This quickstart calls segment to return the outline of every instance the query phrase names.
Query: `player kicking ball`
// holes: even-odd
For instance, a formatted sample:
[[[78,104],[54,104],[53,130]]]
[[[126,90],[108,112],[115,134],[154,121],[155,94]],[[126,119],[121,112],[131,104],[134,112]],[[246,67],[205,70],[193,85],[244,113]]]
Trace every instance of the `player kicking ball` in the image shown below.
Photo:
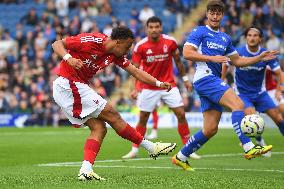
[[[134,42],[134,36],[130,29],[126,27],[117,27],[113,29],[110,37],[100,33],[83,33],[76,36],[71,36],[64,39],[55,41],[52,45],[54,52],[63,58],[59,66],[58,78],[53,83],[53,96],[56,103],[60,106],[67,117],[72,124],[78,126],[86,124],[90,130],[90,134],[87,138],[84,148],[84,159],[78,175],[78,180],[106,180],[93,172],[93,165],[107,131],[106,122],[114,129],[119,136],[141,146],[149,153],[150,157],[155,158],[161,155],[168,154],[176,147],[176,143],[154,143],[143,138],[139,133],[123,120],[118,112],[104,99],[99,95],[88,85],[90,81],[98,71],[113,63],[124,69],[140,81],[160,88],[169,91],[171,88],[171,84],[166,82],[160,82],[155,78],[143,71],[138,69],[130,63],[125,56]]]
[[[190,154],[198,150],[212,137],[218,132],[218,124],[220,120],[222,112],[222,106],[225,106],[232,110],[232,125],[242,145],[244,152],[244,157],[248,160],[266,153],[272,149],[272,145],[265,146],[255,145],[252,142],[241,130],[240,125],[244,115],[244,105],[242,101],[235,93],[221,78],[221,73],[222,63],[225,64],[230,61],[234,66],[248,66],[261,61],[266,61],[275,59],[277,51],[265,51],[258,55],[253,57],[240,57],[232,44],[230,36],[220,31],[219,30],[221,18],[223,18],[225,6],[222,1],[214,0],[208,2],[206,15],[208,20],[208,25],[196,27],[190,34],[184,46],[183,51],[184,58],[196,62],[196,70],[193,81],[193,85],[200,97],[201,105],[204,121],[202,130],[191,136],[186,145],[172,158],[172,162],[176,165],[181,167],[185,170],[194,170],[187,160]]]

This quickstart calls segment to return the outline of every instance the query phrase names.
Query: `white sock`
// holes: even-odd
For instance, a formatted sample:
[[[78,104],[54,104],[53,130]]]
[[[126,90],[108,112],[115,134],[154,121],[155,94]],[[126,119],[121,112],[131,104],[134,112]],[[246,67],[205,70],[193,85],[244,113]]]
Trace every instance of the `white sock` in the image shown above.
[[[186,162],[188,158],[189,157],[187,157],[180,152],[182,151],[179,151],[177,155],[177,158],[184,162]]]
[[[243,145],[243,147],[244,151],[247,152],[255,146],[252,142],[249,142]]]
[[[92,171],[93,170],[92,167],[93,165],[88,161],[84,160],[82,163],[82,165],[80,171],[80,172],[83,171]]]
[[[145,139],[143,139],[140,145],[141,147],[145,148],[148,152],[153,153],[154,151],[154,143]]]
[[[153,135],[157,136],[157,130],[156,129],[152,129],[151,134],[149,135]]]
[[[260,141],[257,141],[258,144],[262,146],[266,146],[266,144],[263,138],[262,137]]]
[[[132,146],[131,152],[137,154],[138,154],[139,150],[139,148],[137,147]]]

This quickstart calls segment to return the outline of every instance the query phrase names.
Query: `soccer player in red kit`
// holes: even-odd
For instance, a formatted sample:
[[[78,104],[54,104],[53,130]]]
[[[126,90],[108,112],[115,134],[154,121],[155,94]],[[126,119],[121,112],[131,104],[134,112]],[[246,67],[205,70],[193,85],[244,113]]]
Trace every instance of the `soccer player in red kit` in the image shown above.
[[[84,159],[78,177],[79,180],[105,180],[93,172],[93,165],[107,131],[105,121],[114,129],[119,136],[145,148],[149,153],[151,157],[155,158],[160,155],[167,154],[175,148],[176,143],[156,143],[143,139],[143,136],[125,122],[117,111],[104,99],[99,95],[88,85],[90,81],[98,71],[113,63],[124,69],[137,79],[148,84],[156,86],[161,89],[170,90],[172,85],[166,82],[162,82],[132,65],[125,56],[132,45],[134,40],[133,34],[129,28],[125,27],[117,27],[113,29],[110,37],[99,33],[83,33],[76,36],[68,37],[62,40],[55,41],[52,45],[54,52],[63,58],[60,64],[58,77],[53,83],[53,96],[56,103],[60,106],[70,122],[74,125],[87,125],[91,131],[86,141],[84,148]]]
[[[277,106],[280,113],[284,116],[284,100],[282,92],[278,88],[276,79],[273,72],[269,69],[266,69],[265,82],[266,88],[269,95],[273,100],[274,102]],[[280,73],[283,74],[283,72]]]
[[[153,16],[148,19],[146,23],[147,36],[135,45],[132,60],[134,65],[140,68],[156,78],[164,82],[169,82],[173,87],[169,93],[165,90],[142,82],[142,90],[138,97],[138,101],[137,103],[140,110],[140,114],[139,121],[135,129],[143,136],[145,135],[147,122],[149,118],[150,113],[155,109],[158,102],[162,101],[169,106],[176,116],[178,121],[178,132],[181,137],[183,145],[188,141],[190,133],[185,115],[184,105],[182,98],[174,80],[173,67],[172,59],[174,59],[179,72],[183,79],[185,87],[190,90],[192,86],[187,76],[186,75],[184,67],[181,61],[176,40],[168,35],[162,34],[162,22],[159,17]],[[139,145],[133,143],[131,151],[121,158],[125,159],[137,157]],[[197,159],[201,158],[193,152],[191,157]]]

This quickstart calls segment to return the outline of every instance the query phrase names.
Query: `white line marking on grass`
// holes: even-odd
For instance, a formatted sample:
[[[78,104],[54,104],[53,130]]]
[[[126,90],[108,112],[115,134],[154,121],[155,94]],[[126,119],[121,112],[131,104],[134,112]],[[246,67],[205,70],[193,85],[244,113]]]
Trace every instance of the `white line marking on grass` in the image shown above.
[[[143,161],[154,160],[150,158],[134,158],[136,159],[121,160],[123,159],[107,160],[100,160],[96,161],[96,163],[95,167],[100,168],[120,168],[141,169],[179,169],[181,168],[174,167],[154,166],[146,167],[148,166],[137,166],[117,165],[97,165],[97,163],[108,163],[117,162],[138,161]],[[197,170],[206,170],[227,171],[240,171],[269,172],[273,172],[284,173],[284,170],[266,169],[248,169],[228,168],[203,168],[199,167],[201,168],[194,168]],[[48,167],[77,167],[81,166],[81,162],[62,162],[60,163],[56,163],[38,164],[35,166]],[[234,154],[214,154],[202,155],[202,158],[208,158],[225,157],[229,157],[240,156],[243,154],[241,153],[238,153]],[[272,152],[273,155],[280,155],[284,154],[284,152]],[[161,157],[158,159],[169,159],[169,157]]]
[[[96,163],[104,163],[121,162],[138,161],[145,161],[154,160],[151,158],[136,158],[134,159],[123,159],[105,160],[97,160]],[[66,166],[81,165],[82,162],[60,162],[56,163],[51,163],[43,164],[39,164],[36,166]],[[240,153],[232,153],[230,154],[213,154],[201,155],[202,158],[210,158],[227,157],[241,156],[244,154]],[[272,152],[273,155],[280,155],[284,154],[284,152]],[[168,159],[171,157],[160,157],[157,159]]]

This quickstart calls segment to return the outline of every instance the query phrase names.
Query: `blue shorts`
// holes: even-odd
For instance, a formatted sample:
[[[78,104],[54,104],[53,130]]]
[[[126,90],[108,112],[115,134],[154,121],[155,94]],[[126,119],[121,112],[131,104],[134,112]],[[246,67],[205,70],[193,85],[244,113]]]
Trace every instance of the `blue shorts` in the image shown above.
[[[272,109],[276,108],[276,106],[272,99],[267,92],[263,92],[263,93],[257,95],[251,96],[249,95],[239,94],[239,96],[244,103],[245,107],[245,109],[251,107],[255,107],[256,111],[264,113],[265,112],[270,109]]]
[[[224,93],[231,87],[218,77],[213,75],[209,75],[196,81],[193,85],[200,98],[201,104],[201,111],[204,112],[211,109],[216,110],[220,112],[222,112],[223,109],[221,105],[219,105],[219,102]]]

